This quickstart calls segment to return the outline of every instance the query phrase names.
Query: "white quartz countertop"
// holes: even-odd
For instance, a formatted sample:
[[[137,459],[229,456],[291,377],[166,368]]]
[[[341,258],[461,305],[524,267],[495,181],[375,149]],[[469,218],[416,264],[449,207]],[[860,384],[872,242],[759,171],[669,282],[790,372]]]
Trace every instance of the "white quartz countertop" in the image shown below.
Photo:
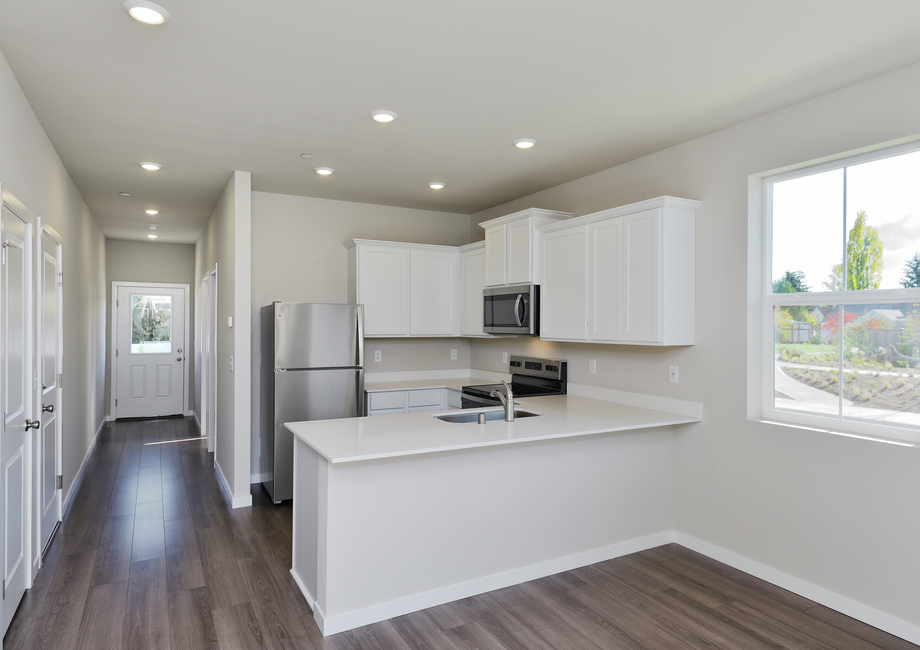
[[[476,423],[450,423],[433,418],[437,413],[422,413],[286,423],[287,428],[331,463],[348,463],[361,461],[528,442],[698,422],[701,418],[572,395],[564,395],[514,400],[519,409],[540,413],[540,417],[517,418],[512,424],[501,420],[490,421],[483,425]],[[401,389],[407,389],[406,382],[399,382]],[[455,410],[443,412],[460,413],[464,411]]]
[[[498,381],[481,378],[467,377],[465,378],[447,378],[408,380],[388,381],[379,381],[365,380],[365,388],[366,392],[377,392],[403,390],[415,390],[445,388],[460,391],[463,386],[496,383]]]

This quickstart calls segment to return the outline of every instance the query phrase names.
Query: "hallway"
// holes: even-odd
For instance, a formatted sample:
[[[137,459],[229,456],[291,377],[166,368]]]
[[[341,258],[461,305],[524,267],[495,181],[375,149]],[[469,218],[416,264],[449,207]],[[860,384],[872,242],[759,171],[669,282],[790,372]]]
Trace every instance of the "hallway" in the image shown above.
[[[92,648],[201,648],[312,647],[307,629],[318,635],[310,610],[289,574],[291,546],[290,504],[272,506],[260,486],[253,486],[254,507],[231,510],[216,480],[212,455],[206,452],[204,440],[169,442],[199,436],[197,427],[191,417],[110,422],[106,425],[87,464],[83,480],[32,588],[28,590],[4,640],[4,650]]]

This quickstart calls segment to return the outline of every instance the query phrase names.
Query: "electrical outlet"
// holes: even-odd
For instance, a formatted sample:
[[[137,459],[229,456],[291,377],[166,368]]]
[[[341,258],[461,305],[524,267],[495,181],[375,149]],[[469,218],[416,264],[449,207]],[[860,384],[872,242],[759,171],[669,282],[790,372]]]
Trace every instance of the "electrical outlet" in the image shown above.
[[[378,350],[374,350],[374,361],[379,363],[382,359],[382,351]]]
[[[502,362],[503,364],[507,364],[508,362],[508,354],[507,352],[503,352],[502,355]]]
[[[679,379],[678,370],[679,370],[678,366],[673,365],[669,367],[669,381],[673,383],[678,383]]]
[[[451,360],[456,360],[457,358],[457,349],[451,349],[450,352],[450,356]]]
[[[589,373],[594,374],[596,374],[596,359],[589,359]]]

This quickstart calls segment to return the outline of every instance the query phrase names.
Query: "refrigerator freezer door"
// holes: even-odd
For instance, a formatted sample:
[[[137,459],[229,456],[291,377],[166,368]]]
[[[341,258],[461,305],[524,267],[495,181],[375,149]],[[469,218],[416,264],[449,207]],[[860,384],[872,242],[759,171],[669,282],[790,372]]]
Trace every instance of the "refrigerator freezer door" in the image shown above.
[[[274,435],[272,454],[274,468],[271,488],[267,482],[266,486],[274,502],[293,498],[293,435],[283,424],[287,422],[353,417],[363,415],[363,369],[343,368],[339,369],[280,371],[274,373],[275,402]]]
[[[352,305],[274,302],[274,368],[326,368],[363,366],[363,305]]]

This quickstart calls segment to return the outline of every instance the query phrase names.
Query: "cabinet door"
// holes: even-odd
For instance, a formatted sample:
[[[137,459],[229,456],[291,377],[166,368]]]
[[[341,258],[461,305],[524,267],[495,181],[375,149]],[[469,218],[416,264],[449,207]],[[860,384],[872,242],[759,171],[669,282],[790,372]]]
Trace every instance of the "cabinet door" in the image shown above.
[[[461,291],[461,319],[460,334],[468,336],[483,336],[483,289],[485,285],[485,249],[462,253],[460,259]]]
[[[409,334],[409,259],[408,250],[394,247],[360,246],[358,253],[357,301],[365,306],[365,336],[401,336]]]
[[[623,339],[630,341],[659,342],[660,335],[660,209],[651,209],[623,217],[624,257],[624,276],[623,281],[624,301],[623,322],[624,326]]]
[[[590,224],[590,267],[589,272],[590,292],[589,339],[597,341],[622,341],[621,303],[622,289],[622,218],[614,218]]]
[[[533,232],[531,219],[529,218],[506,224],[506,265],[507,273],[506,280],[507,284],[527,283],[532,282],[532,256]]]
[[[543,272],[541,291],[541,339],[587,340],[587,225],[576,227],[544,234],[542,238]]]
[[[455,253],[437,250],[420,250],[412,249],[410,253],[410,334],[414,336],[448,336],[454,334],[455,273],[454,266],[456,262]]]
[[[485,282],[486,286],[499,286],[504,285],[506,281],[505,266],[505,259],[506,255],[505,246],[505,225],[499,225],[486,230],[485,237]]]

